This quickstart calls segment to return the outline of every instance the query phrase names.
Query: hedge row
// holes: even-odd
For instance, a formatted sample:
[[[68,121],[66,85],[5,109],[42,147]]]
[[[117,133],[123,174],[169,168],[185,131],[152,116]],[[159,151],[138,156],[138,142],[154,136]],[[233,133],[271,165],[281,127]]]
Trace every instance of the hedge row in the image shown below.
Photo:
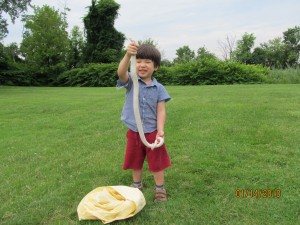
[[[0,71],[0,85],[13,86],[48,86],[51,82],[47,77],[47,75],[41,73],[36,71],[26,70],[11,70],[9,71]]]
[[[265,82],[268,69],[255,65],[247,65],[234,62],[230,62],[218,61],[211,59],[203,59],[205,60],[191,62],[184,64],[179,64],[172,67],[162,67],[156,75],[157,79],[161,82],[165,84],[172,85],[205,85],[228,84],[234,84],[257,83],[261,83]]]
[[[261,83],[265,82],[267,73],[270,71],[262,66],[252,65],[248,65],[232,62],[227,62],[210,59],[203,59],[205,60],[191,62],[184,64],[180,64],[170,67],[162,66],[154,76],[158,79],[159,82],[165,85],[207,85],[226,84]],[[80,69],[73,69],[62,74],[58,77],[57,84],[65,86],[103,86],[101,87],[115,86],[117,78],[117,70],[118,64],[89,64],[86,68]]]
[[[110,64],[89,64],[85,67],[83,68],[79,68],[67,71],[58,76],[56,83],[57,86],[75,86],[96,87],[108,87],[115,86],[116,84],[116,80],[118,79],[117,72],[118,64],[116,63],[112,63]]]
[[[228,62],[211,59],[202,59],[202,60],[190,62],[185,64],[179,64],[169,67],[162,66],[154,76],[158,79],[159,82],[165,85],[205,85],[228,84],[259,83],[262,83],[266,81],[266,75],[268,74],[269,70],[261,66],[253,65],[246,65],[234,62]],[[116,85],[118,63],[113,63],[111,64],[90,64],[83,68],[72,69],[61,74],[55,79],[48,79],[48,85],[61,86],[76,86],[99,87],[110,87]],[[14,72],[14,73],[7,72],[5,73],[0,73],[0,84],[5,85],[44,85],[47,80],[42,74],[27,74]]]

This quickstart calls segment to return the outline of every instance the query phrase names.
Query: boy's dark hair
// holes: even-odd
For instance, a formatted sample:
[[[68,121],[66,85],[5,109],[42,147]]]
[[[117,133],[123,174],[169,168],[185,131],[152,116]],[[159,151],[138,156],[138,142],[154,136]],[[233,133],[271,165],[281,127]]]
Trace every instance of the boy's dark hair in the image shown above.
[[[161,55],[159,51],[152,45],[147,44],[143,44],[139,46],[136,57],[138,59],[149,59],[153,61],[155,67],[160,67],[161,59]]]

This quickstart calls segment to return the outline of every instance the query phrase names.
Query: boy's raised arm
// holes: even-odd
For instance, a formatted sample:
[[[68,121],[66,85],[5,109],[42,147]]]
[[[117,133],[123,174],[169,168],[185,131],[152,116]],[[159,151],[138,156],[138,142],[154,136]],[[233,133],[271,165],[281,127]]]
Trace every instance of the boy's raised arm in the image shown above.
[[[138,44],[134,43],[136,42],[131,42],[128,46],[127,51],[120,63],[118,67],[118,71],[117,71],[119,78],[122,83],[126,83],[128,80],[128,68],[130,63],[130,59],[132,55],[136,55],[137,54]]]

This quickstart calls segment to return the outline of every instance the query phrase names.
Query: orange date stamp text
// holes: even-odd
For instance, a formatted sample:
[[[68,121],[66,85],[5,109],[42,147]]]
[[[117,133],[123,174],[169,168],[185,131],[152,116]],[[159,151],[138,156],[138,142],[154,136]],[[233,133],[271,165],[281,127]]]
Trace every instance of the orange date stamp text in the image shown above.
[[[282,191],[279,189],[253,189],[255,190],[249,189],[236,189],[235,192],[236,197],[239,198],[265,198],[263,199],[270,198],[280,198],[282,194]]]

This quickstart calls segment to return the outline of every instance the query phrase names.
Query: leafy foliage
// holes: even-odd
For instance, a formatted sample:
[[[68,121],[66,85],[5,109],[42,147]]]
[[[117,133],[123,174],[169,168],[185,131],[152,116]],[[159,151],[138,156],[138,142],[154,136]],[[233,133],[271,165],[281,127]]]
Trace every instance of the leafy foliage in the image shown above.
[[[26,30],[23,40],[21,44],[21,51],[25,58],[26,63],[30,66],[37,69],[46,76],[52,76],[60,73],[66,69],[66,56],[68,49],[68,35],[66,31],[67,24],[66,24],[58,10],[56,10],[46,5],[41,8],[37,6],[34,10],[35,14],[27,18],[25,26]]]
[[[5,47],[1,42],[0,45],[0,68],[1,68],[0,70],[5,70],[9,69],[8,58],[8,57],[5,53]]]
[[[299,64],[300,56],[300,26],[296,26],[293,28],[291,28],[286,31],[283,33],[284,37],[284,39],[283,41],[286,46],[286,48],[287,64],[290,66],[294,66],[298,64]]]
[[[158,43],[150,38],[148,38],[144,40],[139,40],[138,43],[140,45],[144,44],[151,45],[157,48],[158,47]]]
[[[83,54],[84,42],[83,35],[78,26],[74,26],[72,30],[71,29],[71,34],[69,39],[70,47],[67,56],[67,60],[68,68],[70,69],[75,68],[82,67],[83,63]]]
[[[1,42],[0,45],[0,71],[14,70],[19,68],[21,66],[20,62],[21,63],[24,61],[20,58],[20,54],[18,46],[16,43],[11,43],[10,45],[6,46],[4,46]]]
[[[15,86],[46,86],[50,84],[50,82],[43,74],[29,68],[24,68],[21,70],[14,70],[0,71],[0,85]]]
[[[216,60],[218,59],[216,55],[208,51],[205,47],[200,47],[202,48],[199,48],[197,52],[197,56],[196,59],[200,60],[206,58],[208,58]]]
[[[8,32],[7,27],[7,20],[2,17],[2,12],[3,12],[7,13],[10,17],[13,23],[18,16],[19,18],[20,13],[21,13],[27,10],[27,6],[30,5],[31,0],[17,0],[19,1],[13,0],[1,0],[0,3],[0,40],[4,38]]]
[[[200,85],[231,84],[254,83],[261,83],[265,81],[265,77],[269,70],[261,66],[247,65],[234,62],[226,62],[209,58],[203,58],[203,59],[183,64],[178,64],[171,67],[161,66],[154,76],[159,82],[165,85]],[[116,86],[118,63],[112,63],[110,64],[89,64],[83,68],[78,68],[62,73],[57,80],[56,85],[65,86],[109,87]]]
[[[267,66],[271,68],[277,68],[284,67],[286,61],[285,52],[285,45],[282,43],[281,38],[275,38],[275,39],[269,41],[269,42],[260,44],[260,47],[255,48],[253,53],[252,56],[252,63],[255,64],[261,64],[265,66]]]
[[[255,36],[252,34],[245,33],[242,38],[242,39],[237,41],[237,47],[233,53],[234,57],[233,58],[235,61],[247,64],[260,64],[269,67],[273,69],[275,68],[279,69],[283,68],[296,67],[300,64],[300,27],[296,26],[293,28],[289,28],[287,31],[283,32],[283,38],[279,37],[274,38],[273,40],[269,40],[268,42],[262,43],[252,51],[254,44]]]
[[[164,84],[171,85],[205,85],[228,84],[257,83],[261,83],[265,81],[265,77],[268,72],[268,69],[258,65],[247,65],[235,62],[229,61],[224,61],[218,60],[211,58],[203,58],[203,59],[190,62],[183,64],[177,64],[172,67],[161,67],[155,76]]]
[[[265,82],[267,73],[270,71],[262,66],[239,64],[241,63],[226,61],[222,61],[210,58],[203,58],[203,59],[183,64],[177,64],[171,67],[163,66],[154,74],[154,77],[158,79],[159,82],[165,85],[205,85],[228,84],[257,83]],[[11,72],[2,73],[1,78],[2,84],[13,85],[43,85],[52,83],[56,86],[75,86],[98,87],[111,87],[116,85],[118,63],[112,63],[110,64],[88,64],[83,68],[77,68],[61,73],[55,81],[43,80],[43,74],[36,73],[29,71],[27,75],[26,72]]]
[[[73,69],[65,72],[60,75],[57,80],[57,85],[62,86],[75,86],[96,87],[109,87],[114,86],[116,85],[116,81],[118,78],[117,74],[117,70],[118,64],[116,63],[113,63],[109,64],[88,64],[86,67]]]
[[[190,49],[189,46],[184,46],[176,50],[176,54],[178,56],[174,59],[174,63],[178,64],[182,63],[186,63],[191,61],[194,60],[195,56],[195,52]]]
[[[233,55],[234,61],[235,61],[248,64],[251,63],[251,59],[252,59],[251,55],[251,51],[254,45],[254,40],[255,42],[256,37],[252,34],[245,33],[242,37],[242,39],[237,41],[237,47],[235,51],[233,53],[234,57]]]
[[[84,18],[84,23],[86,31],[86,46],[84,54],[84,63],[105,63],[118,62],[120,59],[125,37],[122,33],[117,31],[114,27],[114,22],[118,15],[118,10],[120,5],[113,0],[101,0],[96,3],[96,0],[92,0],[92,4],[89,8],[88,14]]]

